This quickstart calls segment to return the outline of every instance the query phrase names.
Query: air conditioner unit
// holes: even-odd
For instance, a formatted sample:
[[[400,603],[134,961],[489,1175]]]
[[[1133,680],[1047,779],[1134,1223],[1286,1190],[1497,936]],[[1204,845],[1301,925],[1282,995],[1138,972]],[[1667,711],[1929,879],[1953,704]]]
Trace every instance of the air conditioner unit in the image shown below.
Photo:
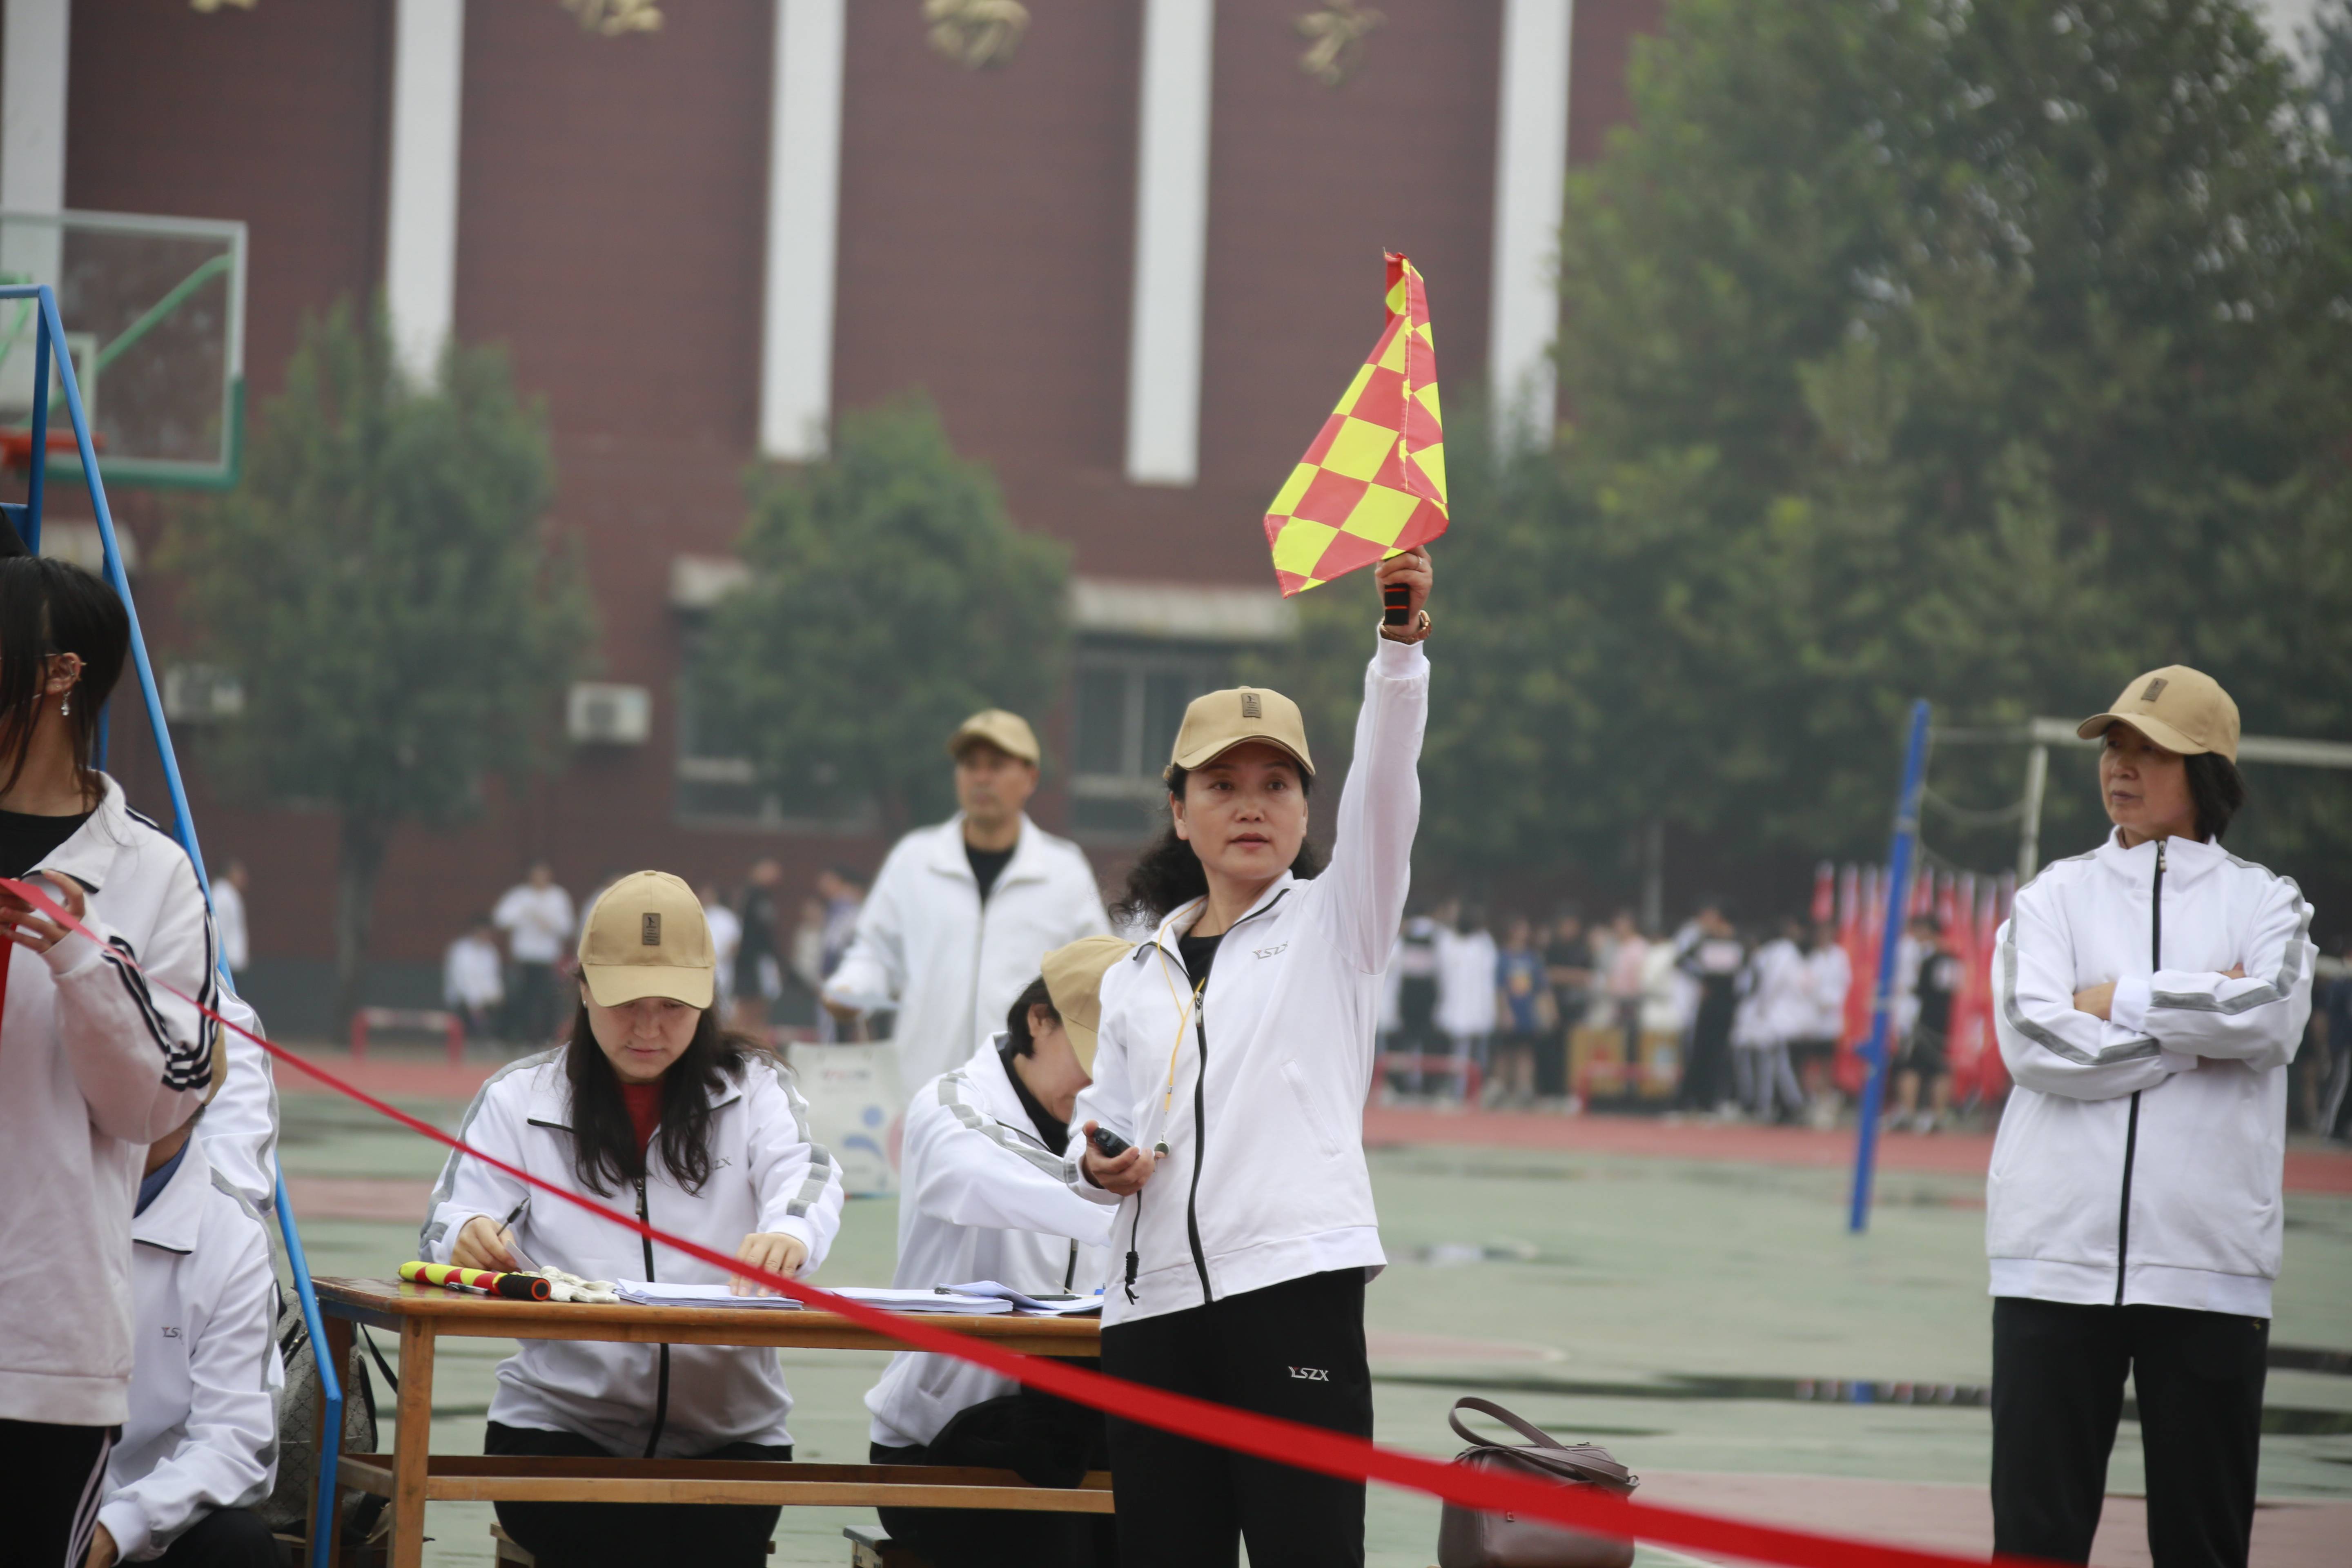
[[[577,682],[570,688],[567,709],[567,735],[572,742],[589,744],[641,745],[649,741],[652,724],[652,697],[648,687],[599,682]]]
[[[175,723],[199,724],[233,719],[243,713],[246,697],[235,674],[214,665],[181,664],[166,668],[163,682],[163,701],[167,719]]]

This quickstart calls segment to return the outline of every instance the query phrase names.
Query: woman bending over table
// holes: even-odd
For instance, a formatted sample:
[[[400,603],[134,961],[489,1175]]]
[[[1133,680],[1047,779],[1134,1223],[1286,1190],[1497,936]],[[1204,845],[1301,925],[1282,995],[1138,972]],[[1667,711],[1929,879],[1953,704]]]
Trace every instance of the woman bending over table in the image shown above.
[[[782,1063],[748,1040],[720,1031],[713,1007],[715,959],[708,924],[691,888],[673,875],[644,870],[616,881],[593,907],[580,937],[581,1001],[568,1044],[511,1063],[483,1085],[457,1135],[485,1153],[753,1266],[793,1276],[817,1266],[838,1230],[844,1194],[833,1158],[808,1137],[805,1107]],[[791,1400],[772,1349],[530,1340],[500,1365],[484,1446],[487,1455],[789,1460]],[[478,1159],[453,1153],[437,1184],[420,1256],[477,1268],[560,1268],[590,1278],[720,1284],[729,1273],[539,1192]],[[500,1524],[547,1568],[673,1562],[761,1568],[777,1506],[499,1502]]]

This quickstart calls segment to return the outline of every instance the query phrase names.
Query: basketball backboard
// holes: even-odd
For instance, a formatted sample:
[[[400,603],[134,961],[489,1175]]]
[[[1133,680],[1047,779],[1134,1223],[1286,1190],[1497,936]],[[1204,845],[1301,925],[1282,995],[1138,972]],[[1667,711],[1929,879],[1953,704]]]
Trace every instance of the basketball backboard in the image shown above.
[[[68,211],[53,214],[0,213],[0,282],[50,284],[97,446],[100,468],[109,485],[224,487],[234,482],[241,456],[247,228],[241,222]],[[0,432],[27,430],[32,417],[37,324],[31,301],[0,300]],[[49,475],[56,479],[79,479],[53,367],[51,376]]]

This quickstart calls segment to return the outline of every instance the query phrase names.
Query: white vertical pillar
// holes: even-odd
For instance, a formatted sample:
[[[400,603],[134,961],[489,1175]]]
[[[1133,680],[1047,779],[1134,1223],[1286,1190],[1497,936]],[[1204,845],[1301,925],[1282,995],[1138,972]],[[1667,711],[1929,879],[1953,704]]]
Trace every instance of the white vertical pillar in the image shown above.
[[[465,0],[398,0],[395,19],[384,291],[395,351],[408,374],[422,384],[436,376],[439,356],[453,330],[463,79]]]
[[[1204,312],[1214,0],[1146,0],[1141,80],[1136,229],[1125,466],[1128,479],[1139,484],[1191,485],[1197,479]]]
[[[5,77],[0,77],[0,210],[21,213],[58,213],[64,204],[70,0],[6,0],[5,27]],[[50,224],[14,224],[0,231],[0,275],[11,281],[59,283],[62,230]],[[26,352],[11,353],[0,369],[0,403],[14,408],[29,407],[33,393],[32,354]],[[29,337],[17,345],[29,351]]]
[[[845,0],[776,0],[759,422],[760,450],[769,458],[804,461],[823,458],[828,447],[835,309],[838,206],[845,46]]]
[[[1549,353],[1558,333],[1559,305],[1556,272],[1567,166],[1570,78],[1573,0],[1506,0],[1503,17],[1488,367],[1495,426],[1498,441],[1549,443],[1555,417],[1556,377]]]
[[[0,208],[16,212],[53,213],[63,208],[70,0],[7,0],[5,25],[5,80],[0,80]]]

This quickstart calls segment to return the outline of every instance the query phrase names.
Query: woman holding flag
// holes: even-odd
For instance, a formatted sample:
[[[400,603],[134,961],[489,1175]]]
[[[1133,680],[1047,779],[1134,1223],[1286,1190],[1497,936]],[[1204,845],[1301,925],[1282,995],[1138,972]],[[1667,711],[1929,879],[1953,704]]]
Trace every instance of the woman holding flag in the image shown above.
[[[1066,1178],[1083,1196],[1118,1207],[1102,1341],[1103,1370],[1116,1376],[1369,1438],[1373,1414],[1362,1326],[1365,1283],[1385,1265],[1361,1143],[1360,1110],[1370,1082],[1383,969],[1402,914],[1420,803],[1416,766],[1427,710],[1430,556],[1419,546],[1380,563],[1380,584],[1405,591],[1404,624],[1384,626],[1369,668],[1328,867],[1306,841],[1315,768],[1296,703],[1263,688],[1211,692],[1188,708],[1166,773],[1171,825],[1129,875],[1126,914],[1158,922],[1150,936],[1105,975],[1094,1082],[1078,1098]],[[1113,1417],[1109,1428],[1123,1565],[1230,1563],[1242,1539],[1255,1563],[1357,1565],[1363,1562],[1364,1486],[1231,1453]]]

